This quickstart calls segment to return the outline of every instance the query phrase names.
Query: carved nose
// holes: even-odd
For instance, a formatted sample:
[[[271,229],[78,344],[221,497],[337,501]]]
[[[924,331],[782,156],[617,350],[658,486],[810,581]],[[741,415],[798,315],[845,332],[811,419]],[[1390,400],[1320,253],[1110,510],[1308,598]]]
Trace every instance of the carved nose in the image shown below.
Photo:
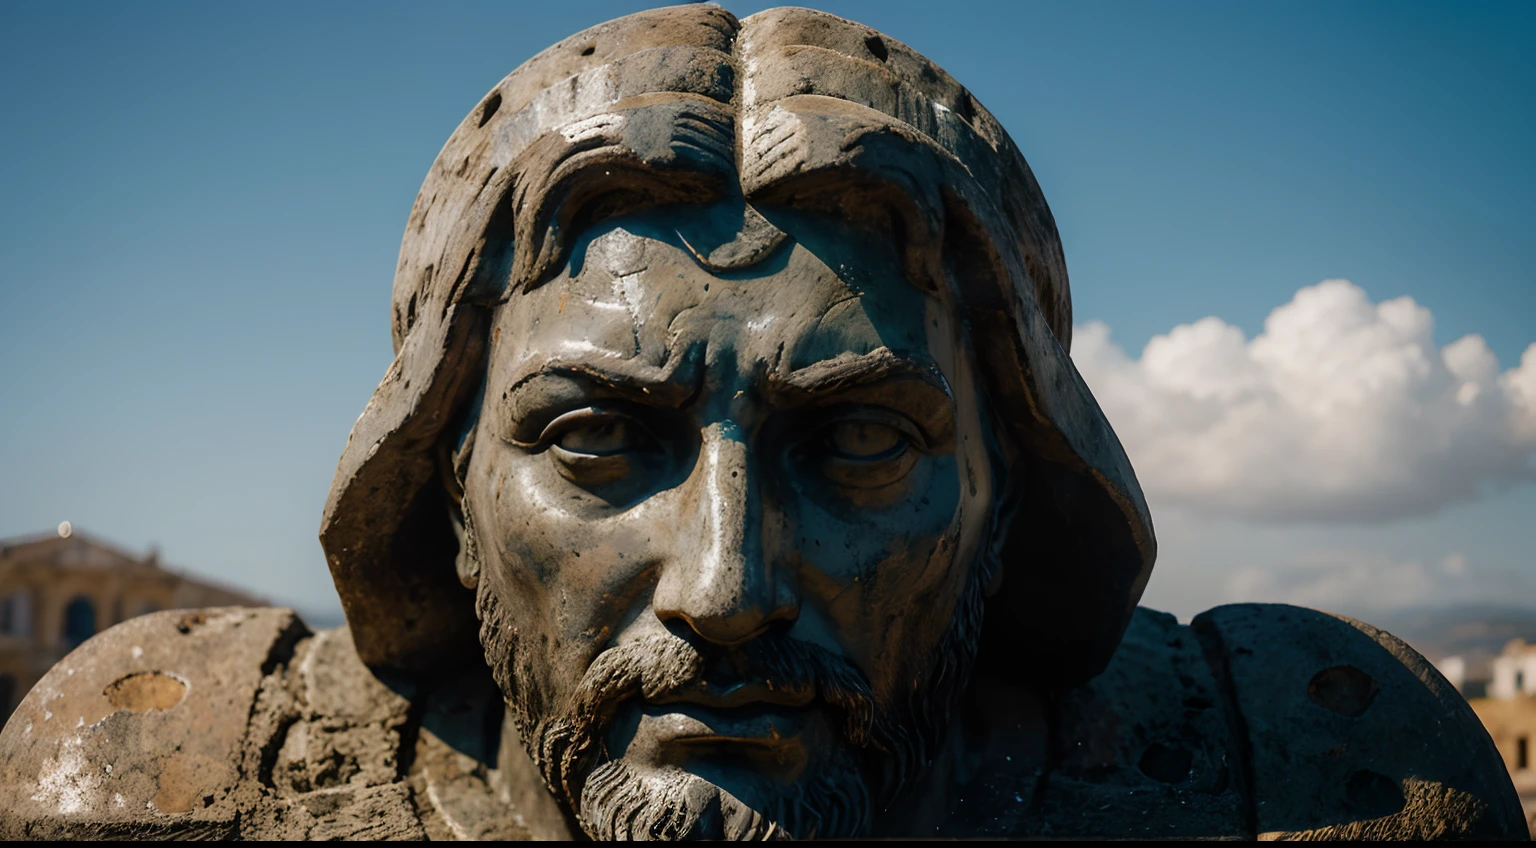
[[[679,541],[675,555],[662,569],[653,601],[656,614],[662,621],[681,621],[707,641],[725,645],[741,644],[768,629],[776,621],[793,621],[798,615],[798,598],[773,572],[764,552],[762,491],[753,471],[743,435],[734,423],[727,421],[706,429],[694,473],[688,483],[691,509],[685,509],[676,530]]]

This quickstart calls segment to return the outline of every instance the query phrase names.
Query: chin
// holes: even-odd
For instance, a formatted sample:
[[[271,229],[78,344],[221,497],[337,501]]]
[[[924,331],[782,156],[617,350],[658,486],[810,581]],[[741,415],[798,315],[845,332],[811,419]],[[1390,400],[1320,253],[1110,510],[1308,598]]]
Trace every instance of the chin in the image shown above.
[[[596,767],[584,783],[578,820],[587,836],[596,840],[730,839],[741,840],[848,838],[866,835],[871,804],[866,782],[852,765],[851,757],[839,756],[814,779],[783,783],[748,773],[727,781],[734,792],[699,774],[674,766],[633,763],[622,757]]]

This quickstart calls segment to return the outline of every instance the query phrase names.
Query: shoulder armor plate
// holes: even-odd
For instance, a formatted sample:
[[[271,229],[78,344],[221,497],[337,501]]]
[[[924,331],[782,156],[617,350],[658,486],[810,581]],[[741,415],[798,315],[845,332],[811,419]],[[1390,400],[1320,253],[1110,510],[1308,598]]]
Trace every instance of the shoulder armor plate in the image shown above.
[[[90,639],[54,666],[19,705],[0,735],[0,782],[8,799],[0,810],[0,838],[131,838],[135,837],[218,838],[234,834],[236,814],[231,796],[245,770],[256,767],[243,744],[257,694],[270,665],[309,632],[290,609],[228,608],[158,612],[128,620]]]
[[[1401,839],[1452,838],[1528,838],[1524,817],[1504,765],[1484,728],[1456,690],[1414,650],[1384,631],[1345,617],[1288,605],[1242,604],[1214,608],[1191,622],[1222,666],[1244,746],[1244,781],[1250,788],[1255,831],[1260,838]]]

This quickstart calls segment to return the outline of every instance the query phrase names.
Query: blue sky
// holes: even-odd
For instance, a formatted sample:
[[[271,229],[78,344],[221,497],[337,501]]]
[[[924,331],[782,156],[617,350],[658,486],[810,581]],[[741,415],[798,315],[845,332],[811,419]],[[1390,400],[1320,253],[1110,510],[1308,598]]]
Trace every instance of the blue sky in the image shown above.
[[[322,614],[337,608],[316,538],[321,506],[347,432],[389,362],[388,293],[402,226],[419,183],[448,133],[498,79],[536,51],[582,28],[645,6],[638,3],[11,3],[0,4],[0,186],[0,537],[47,529],[68,518],[80,529],[140,550],[157,543],[168,562]],[[1373,304],[1406,295],[1432,314],[1437,346],[1476,332],[1506,372],[1536,338],[1536,108],[1536,7],[1528,3],[827,3],[821,6],[914,45],[970,87],[1014,136],[1046,191],[1064,239],[1079,325],[1098,320],[1131,361],[1151,339],[1211,315],[1250,338],[1300,290],[1331,278],[1349,279]],[[1536,502],[1530,475],[1487,473],[1472,497],[1452,493],[1413,513],[1285,519],[1208,509],[1211,498],[1146,481],[1164,549],[1148,602],[1185,614],[1238,596],[1360,608],[1471,598],[1535,604],[1536,562],[1523,543]],[[1372,585],[1420,579],[1424,591],[1373,596]],[[1522,442],[1500,457],[1513,469],[1532,460]],[[723,3],[740,16],[764,5]]]

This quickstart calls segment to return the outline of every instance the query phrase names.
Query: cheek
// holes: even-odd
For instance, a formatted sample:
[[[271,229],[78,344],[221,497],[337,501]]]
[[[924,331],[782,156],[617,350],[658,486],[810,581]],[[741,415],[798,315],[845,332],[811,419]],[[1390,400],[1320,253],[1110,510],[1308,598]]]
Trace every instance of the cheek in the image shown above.
[[[823,620],[817,621],[802,610],[804,638],[835,642],[837,650],[852,659],[879,689],[888,689],[929,656],[948,623],[967,569],[958,561],[956,540],[966,522],[967,506],[959,454],[924,458],[914,470],[912,486],[900,501],[880,509],[868,510],[830,505],[817,499],[800,498],[787,505],[785,518],[794,550],[784,552],[788,561],[797,562],[801,593]]]
[[[573,486],[556,472],[546,456],[522,453],[489,436],[478,443],[466,484],[465,498],[473,516],[486,590],[496,593],[522,644],[535,655],[548,656],[551,676],[576,680],[600,651],[610,646],[613,636],[644,604],[644,590],[653,571],[650,540],[640,528],[654,522],[635,519],[634,509],[626,516],[592,514],[590,499],[575,496]]]

